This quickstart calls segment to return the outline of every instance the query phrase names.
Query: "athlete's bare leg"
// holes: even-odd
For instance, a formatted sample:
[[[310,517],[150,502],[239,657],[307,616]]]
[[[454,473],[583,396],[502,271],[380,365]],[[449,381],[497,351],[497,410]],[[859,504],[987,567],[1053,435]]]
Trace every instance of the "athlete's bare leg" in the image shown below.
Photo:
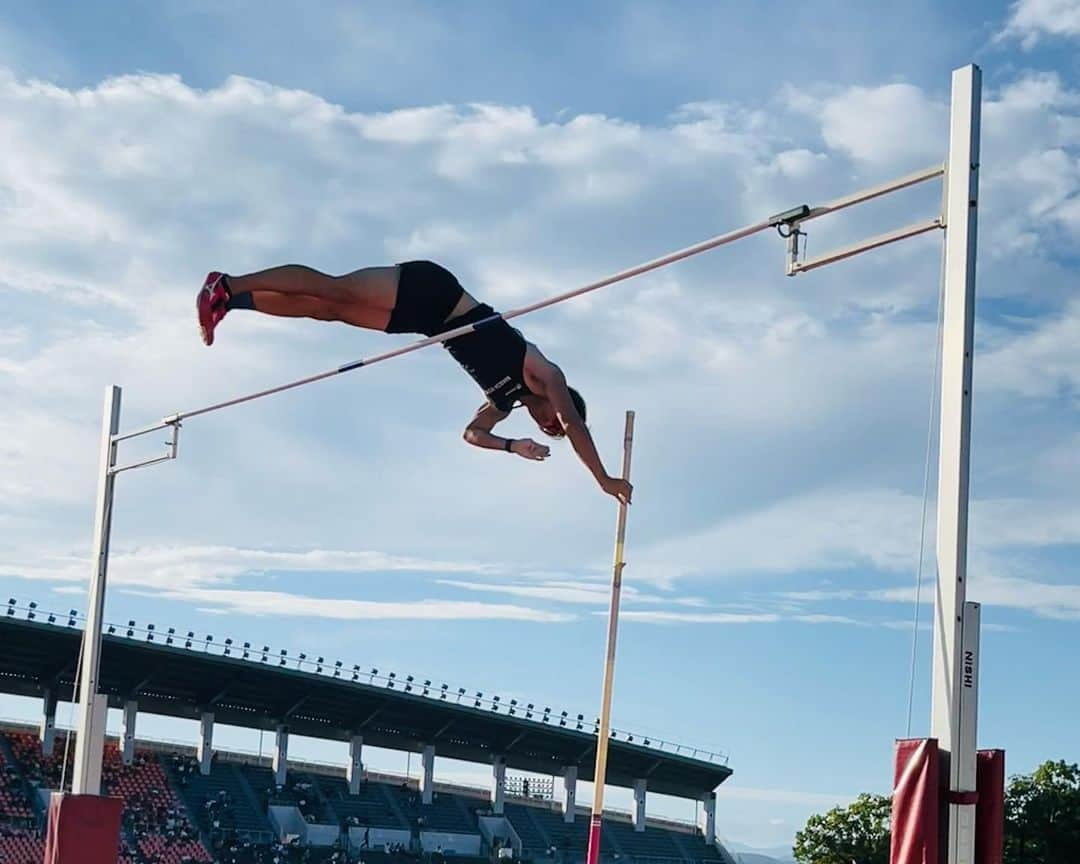
[[[392,311],[361,303],[340,303],[305,294],[293,294],[275,291],[255,290],[251,292],[252,306],[256,311],[280,317],[303,317],[324,321],[336,321],[367,329],[385,331]]]
[[[363,268],[342,276],[332,276],[302,265],[285,265],[245,275],[227,277],[229,290],[234,297],[249,292],[272,292],[285,295],[305,295],[340,306],[360,306],[391,312],[397,302],[398,268],[394,266]]]

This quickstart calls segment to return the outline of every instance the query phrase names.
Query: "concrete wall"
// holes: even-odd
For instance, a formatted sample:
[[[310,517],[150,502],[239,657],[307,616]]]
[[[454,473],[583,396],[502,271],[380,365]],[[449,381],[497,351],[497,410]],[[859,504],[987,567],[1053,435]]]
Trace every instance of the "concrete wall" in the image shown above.
[[[294,806],[272,805],[268,809],[268,813],[271,823],[275,828],[278,838],[282,839],[288,836],[298,836],[306,839],[308,826],[298,808]]]
[[[443,853],[449,855],[453,854],[475,856],[480,856],[481,840],[479,834],[464,834],[429,831],[421,831],[420,835],[421,847],[423,851],[434,852],[441,846]]]
[[[494,847],[494,839],[502,840],[502,846],[510,846],[518,856],[521,852],[522,846],[520,838],[510,822],[505,817],[491,816],[479,816],[479,824],[483,837]]]
[[[369,849],[382,849],[385,843],[402,844],[407,848],[411,840],[411,835],[409,831],[396,829],[372,828],[368,829],[362,826],[349,827],[348,833],[350,844],[356,849],[360,849],[364,839],[365,831],[368,831]]]

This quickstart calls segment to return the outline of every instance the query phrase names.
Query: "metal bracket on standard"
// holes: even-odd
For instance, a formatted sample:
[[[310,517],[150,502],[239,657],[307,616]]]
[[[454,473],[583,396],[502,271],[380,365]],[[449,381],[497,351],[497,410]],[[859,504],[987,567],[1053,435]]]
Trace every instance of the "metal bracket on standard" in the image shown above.
[[[164,419],[158,428],[169,428],[171,437],[163,443],[168,448],[166,455],[144,460],[126,465],[116,466],[109,469],[109,474],[113,475],[138,468],[145,467],[167,461],[175,460],[177,457],[179,432],[182,425],[180,420],[176,416]],[[131,435],[127,436],[118,436],[113,438],[114,448],[121,441],[138,435]]]
[[[809,217],[814,213],[809,206],[804,204],[779,213],[769,219],[769,225],[776,228],[778,234],[787,240],[786,259],[786,275],[793,275],[798,265],[799,255],[799,238],[807,236],[801,229],[801,222]]]
[[[809,206],[804,204],[772,216],[767,223],[772,227],[777,227],[778,231],[782,226],[793,227],[797,227],[799,221],[809,216],[811,211]],[[781,236],[788,236],[781,231]]]

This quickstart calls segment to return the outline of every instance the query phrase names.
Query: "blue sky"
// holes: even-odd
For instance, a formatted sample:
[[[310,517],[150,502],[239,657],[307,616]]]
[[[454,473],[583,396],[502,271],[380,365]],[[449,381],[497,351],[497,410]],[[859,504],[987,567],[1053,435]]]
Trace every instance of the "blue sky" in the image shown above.
[[[7,307],[0,334],[0,589],[60,610],[84,604],[102,387],[123,384],[125,428],[370,354],[402,339],[319,323],[230,316],[211,351],[198,342],[191,299],[207,269],[240,272],[295,260],[334,272],[421,256],[445,262],[474,292],[501,308],[568,288],[804,201],[815,203],[943,159],[950,70],[972,60],[984,68],[984,125],[969,596],[984,603],[981,744],[1007,748],[1014,773],[1048,758],[1080,759],[1068,722],[1080,703],[1048,660],[1080,651],[1078,456],[1080,165],[1080,7],[1075,0],[1024,0],[1017,4],[696,3],[470,4],[453,11],[434,4],[259,3],[19,4],[0,12],[0,285]],[[765,235],[531,317],[522,326],[584,392],[602,455],[617,464],[624,409],[638,411],[625,607],[614,708],[615,725],[730,753],[735,776],[722,792],[718,826],[725,837],[763,847],[784,846],[810,813],[889,783],[892,738],[903,736],[941,238],[923,238],[793,280],[783,277],[782,241]],[[596,712],[614,511],[563,446],[543,465],[470,449],[459,438],[479,393],[439,348],[186,425],[180,462],[119,478],[108,618],[156,622],[394,669],[587,713]],[[937,192],[921,188],[811,229],[811,250],[935,213]],[[913,733],[928,731],[928,637],[923,633]],[[146,721],[142,733],[194,740],[189,725]],[[32,717],[34,705],[3,698],[0,715]],[[337,750],[302,741],[291,752],[336,759]],[[692,816],[685,803],[655,801],[656,812]],[[383,753],[372,763],[402,770],[405,760]],[[222,741],[251,749],[252,737],[228,732]]]

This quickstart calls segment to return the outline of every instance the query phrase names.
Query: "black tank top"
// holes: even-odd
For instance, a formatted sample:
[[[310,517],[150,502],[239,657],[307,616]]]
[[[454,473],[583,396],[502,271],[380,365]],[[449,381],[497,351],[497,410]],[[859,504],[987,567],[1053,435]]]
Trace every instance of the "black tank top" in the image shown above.
[[[524,382],[523,368],[527,345],[520,332],[500,318],[481,326],[477,330],[444,342],[444,346],[454,358],[477,383],[491,403],[501,411],[508,412],[520,398],[530,392]],[[445,323],[441,332],[478,322],[495,314],[491,306],[483,304]]]

